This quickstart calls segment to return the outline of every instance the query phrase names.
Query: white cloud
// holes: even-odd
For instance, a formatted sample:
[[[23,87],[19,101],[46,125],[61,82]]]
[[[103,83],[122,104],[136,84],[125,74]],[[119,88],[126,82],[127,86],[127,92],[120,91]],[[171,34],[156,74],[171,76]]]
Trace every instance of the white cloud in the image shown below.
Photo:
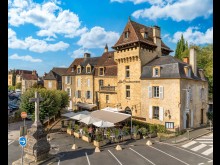
[[[105,44],[107,43],[109,47],[113,46],[115,43],[119,38],[119,33],[114,32],[110,31],[105,31],[105,29],[101,27],[97,26],[94,26],[89,32],[82,34],[80,39],[77,43],[78,45],[83,47],[84,48],[104,48]]]
[[[9,48],[18,49],[29,49],[31,51],[41,53],[49,51],[53,51],[53,52],[61,50],[64,50],[69,47],[69,44],[65,43],[62,41],[59,42],[54,44],[49,44],[46,42],[42,40],[32,38],[31,36],[26,38],[24,39],[26,40],[21,40],[17,38],[16,34],[12,29],[8,29],[8,46]]]
[[[131,2],[135,4],[139,4],[147,2],[147,3],[152,4],[163,4],[163,2],[164,0],[111,0],[111,2],[117,2],[122,3],[127,2]],[[173,1],[171,0],[165,0],[167,1]]]
[[[67,66],[65,65],[62,65],[58,67],[62,68],[67,68]]]
[[[42,62],[42,60],[40,59],[35,59],[32,57],[28,55],[24,56],[19,56],[16,54],[12,54],[14,55],[9,56],[9,59],[17,60],[21,60],[31,62]]]
[[[183,32],[179,31],[174,34],[172,39],[171,41],[175,43],[180,39],[182,34],[183,34],[184,39],[189,43],[195,44],[197,45],[202,44],[213,43],[213,27],[210,27],[210,28],[205,31],[207,32],[202,32],[198,31],[198,27],[190,27]]]
[[[84,53],[88,53],[93,54],[87,49],[85,49],[82,47],[74,51],[73,52],[71,56],[71,57],[75,59],[75,58],[79,58],[84,57]]]
[[[64,37],[72,38],[76,36],[78,36],[87,31],[87,30],[86,26],[81,28],[81,23],[79,20],[79,16],[74,13],[68,10],[64,10],[60,7],[57,5],[61,3],[57,1],[52,2],[48,2],[41,4],[34,3],[32,0],[14,0],[9,7],[8,12],[8,16],[9,20],[8,21],[11,26],[17,26],[17,27],[26,23],[30,23],[41,29],[37,32],[37,35],[42,36],[47,36],[56,38],[56,34],[60,34],[66,36]]]
[[[211,0],[203,0],[201,3],[201,0],[179,0],[171,4],[170,2],[165,4],[166,5],[154,5],[149,8],[138,10],[133,13],[132,16],[136,18],[141,18],[139,17],[155,20],[159,18],[170,18],[174,20],[174,21],[178,21],[178,22],[183,20],[186,21],[190,21],[198,17],[202,17],[206,18],[213,13],[213,1]]]

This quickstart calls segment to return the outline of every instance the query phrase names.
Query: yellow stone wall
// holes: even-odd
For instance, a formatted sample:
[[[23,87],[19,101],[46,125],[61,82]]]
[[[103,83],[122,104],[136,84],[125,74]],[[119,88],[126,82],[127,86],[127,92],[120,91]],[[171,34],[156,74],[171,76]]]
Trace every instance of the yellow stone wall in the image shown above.
[[[21,75],[16,75],[16,84],[19,83],[23,82],[22,81]]]
[[[46,89],[57,90],[58,88],[58,84],[56,80],[44,80],[44,86]],[[52,86],[50,89],[49,86],[49,82],[52,82]]]
[[[180,104],[179,106],[180,100],[180,79],[150,79],[148,80],[142,80],[141,85],[141,93],[142,107],[141,116],[145,118],[147,123],[158,124],[165,125],[165,122],[174,122],[174,126],[176,126],[180,125]],[[163,122],[158,119],[149,119],[149,106],[156,106],[163,107],[163,111],[169,110],[170,112],[171,117],[170,120],[167,114],[167,116],[163,115]],[[157,98],[149,98],[148,95],[148,87],[151,86],[163,86],[163,99]],[[153,94],[153,89],[152,92]]]
[[[22,88],[21,86],[22,90],[21,88],[22,92],[23,93],[27,90],[32,87],[34,83],[37,83],[37,80],[22,80],[21,84],[22,82]]]
[[[73,102],[72,103],[72,105],[71,107],[69,103],[69,109],[74,109],[75,108],[74,103],[75,105],[74,101],[75,93],[74,94],[75,90],[75,77],[74,76],[70,76],[71,78],[71,83],[67,84],[66,85],[65,78],[67,76],[62,76],[62,90],[66,91],[67,88],[70,88],[71,90],[71,95],[69,99],[69,101]]]
[[[99,97],[100,103],[100,109],[102,109],[108,106],[109,107],[116,107],[116,103],[118,102],[117,95],[117,93],[109,93],[105,92],[107,93],[99,93],[99,95],[100,99]],[[109,95],[109,101],[107,104],[106,101],[106,95]]]
[[[12,74],[8,74],[8,86],[12,86]]]

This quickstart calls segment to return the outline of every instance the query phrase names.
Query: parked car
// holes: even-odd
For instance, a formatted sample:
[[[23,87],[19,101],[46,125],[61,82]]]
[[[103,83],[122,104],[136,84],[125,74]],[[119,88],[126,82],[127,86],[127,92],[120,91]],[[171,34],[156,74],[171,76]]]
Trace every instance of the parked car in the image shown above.
[[[16,89],[15,92],[17,93],[21,93],[21,90],[20,89]]]

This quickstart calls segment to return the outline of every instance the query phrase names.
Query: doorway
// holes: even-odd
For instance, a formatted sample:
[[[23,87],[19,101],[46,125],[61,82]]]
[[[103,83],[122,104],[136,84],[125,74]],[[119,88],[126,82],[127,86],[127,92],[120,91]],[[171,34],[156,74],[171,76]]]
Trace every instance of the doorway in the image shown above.
[[[201,109],[201,124],[203,124],[203,109]]]
[[[186,113],[186,128],[189,128],[189,120],[190,122],[189,117],[189,113]]]

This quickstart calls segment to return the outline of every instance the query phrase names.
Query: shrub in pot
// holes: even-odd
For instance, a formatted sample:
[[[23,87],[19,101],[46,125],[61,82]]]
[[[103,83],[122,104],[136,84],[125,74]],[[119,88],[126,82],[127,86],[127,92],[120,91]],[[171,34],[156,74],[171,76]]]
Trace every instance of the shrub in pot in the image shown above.
[[[158,136],[157,135],[157,126],[152,124],[152,125],[149,126],[149,132],[148,136],[151,138]]]
[[[144,127],[140,128],[139,130],[141,133],[144,139],[146,138],[147,134],[147,129]]]

